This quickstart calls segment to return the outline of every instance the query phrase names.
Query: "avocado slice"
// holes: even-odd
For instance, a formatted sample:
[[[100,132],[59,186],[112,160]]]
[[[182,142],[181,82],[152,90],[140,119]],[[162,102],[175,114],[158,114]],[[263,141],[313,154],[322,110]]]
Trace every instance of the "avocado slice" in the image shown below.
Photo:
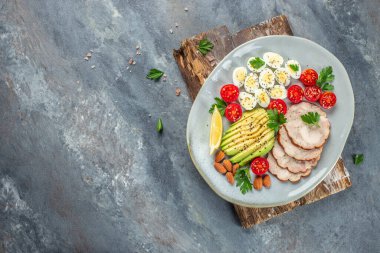
[[[257,142],[249,147],[248,148],[232,157],[230,160],[232,163],[236,163],[240,162],[250,155],[254,152],[260,149],[264,146],[272,139],[274,139],[274,131],[271,129],[267,134],[262,136]]]
[[[254,144],[255,143],[272,130],[268,128],[266,129],[263,128],[264,130],[260,136],[257,136],[253,138],[250,138],[235,144],[228,148],[223,151],[229,156],[233,156],[235,155]]]
[[[273,148],[275,140],[275,138],[272,138],[271,140],[267,142],[267,143],[264,147],[260,149],[248,156],[246,158],[239,162],[239,166],[242,167],[251,162],[254,158],[265,155],[266,154]]]
[[[253,116],[259,113],[265,112],[265,109],[261,108],[258,108],[254,109],[250,111],[245,111],[242,116],[242,118],[230,125],[233,126],[234,126],[238,124],[244,120],[245,119],[251,116]]]
[[[236,139],[246,135],[254,134],[257,131],[262,127],[267,125],[268,118],[266,117],[265,117],[254,123],[249,129],[239,128],[227,134],[222,137],[222,145],[223,145],[230,142],[232,139]]]
[[[268,129],[268,127],[266,123],[262,125],[261,124],[258,130],[254,132],[252,131],[251,133],[247,133],[237,137],[231,137],[228,139],[222,142],[221,147],[222,150],[224,150],[232,147],[240,143],[240,142],[255,138],[261,135],[264,131]]]
[[[236,122],[229,127],[225,133],[226,134],[236,129],[244,126],[248,126],[257,119],[262,118],[262,116],[266,115],[266,112],[260,110],[250,116],[245,118],[246,119],[240,120],[237,122]]]

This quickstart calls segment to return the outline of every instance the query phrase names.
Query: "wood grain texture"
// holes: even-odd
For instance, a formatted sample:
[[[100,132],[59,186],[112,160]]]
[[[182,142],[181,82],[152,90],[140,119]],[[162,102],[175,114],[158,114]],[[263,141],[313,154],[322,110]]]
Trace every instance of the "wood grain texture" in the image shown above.
[[[258,37],[270,35],[293,35],[286,16],[282,15],[242,30],[235,34],[231,35],[225,25],[200,34],[188,39],[182,41],[181,46],[178,50],[174,50],[173,54],[183,77],[187,85],[190,97],[194,100],[200,88],[211,71],[233,48],[243,43]],[[235,209],[243,227],[248,228],[282,214],[292,210],[297,207],[315,202],[338,192],[345,190],[351,186],[351,181],[342,159],[340,158],[328,176],[314,189],[309,193],[298,200],[285,205],[271,208],[250,208],[234,205]],[[197,47],[199,40],[206,37],[214,43],[214,49],[204,57],[197,51]]]

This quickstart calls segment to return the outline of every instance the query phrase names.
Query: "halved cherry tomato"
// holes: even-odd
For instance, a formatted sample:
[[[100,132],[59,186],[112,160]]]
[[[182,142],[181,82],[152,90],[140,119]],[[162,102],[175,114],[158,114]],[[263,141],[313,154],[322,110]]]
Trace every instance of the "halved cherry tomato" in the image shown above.
[[[326,92],[321,95],[319,102],[322,107],[326,109],[330,109],[335,106],[337,100],[336,95],[332,92]]]
[[[301,73],[300,80],[305,86],[310,86],[315,85],[318,78],[318,73],[313,69],[306,69]]]
[[[268,170],[269,168],[269,164],[266,158],[260,157],[256,158],[255,158],[251,163],[250,167],[253,173],[257,175],[261,175],[265,174]]]
[[[239,88],[233,84],[225,84],[221,89],[220,94],[222,98],[225,102],[229,103],[233,102],[237,100],[239,95]]]
[[[279,113],[286,114],[287,110],[287,106],[285,102],[281,99],[274,99],[276,100],[272,100],[269,104],[268,109],[274,110],[272,109],[277,109]]]
[[[298,85],[292,85],[288,88],[287,92],[287,96],[288,98],[291,102],[296,104],[301,102],[303,97],[304,92],[302,88]]]
[[[315,85],[313,86],[309,86],[305,88],[304,95],[307,100],[311,102],[315,102],[319,100],[321,96],[322,92],[322,89],[319,87]]]
[[[241,104],[234,103],[232,103],[228,105],[225,110],[225,117],[226,117],[228,121],[232,122],[236,122],[238,120],[242,117],[242,109],[240,105]]]

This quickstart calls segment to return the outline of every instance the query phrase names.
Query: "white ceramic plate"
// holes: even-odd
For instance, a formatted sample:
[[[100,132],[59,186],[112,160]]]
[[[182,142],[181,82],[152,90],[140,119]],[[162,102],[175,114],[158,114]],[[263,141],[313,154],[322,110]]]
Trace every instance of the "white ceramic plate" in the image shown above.
[[[267,36],[250,41],[236,48],[224,58],[212,72],[196,97],[189,116],[187,126],[187,141],[190,154],[196,168],[211,188],[222,198],[232,203],[250,207],[269,207],[283,205],[298,199],[312,190],[328,175],[338,159],[343,149],[351,128],[354,116],[354,97],[349,77],[342,63],[332,54],[324,48],[313,42],[303,38],[291,36]],[[211,116],[208,112],[209,107],[214,101],[214,97],[220,97],[219,91],[223,84],[232,83],[232,70],[239,66],[246,66],[247,59],[253,56],[261,56],[268,51],[276,52],[283,56],[285,62],[289,59],[294,59],[300,62],[302,69],[309,67],[314,68],[319,72],[323,67],[332,66],[335,76],[334,86],[337,97],[337,104],[333,109],[327,112],[331,125],[331,133],[318,164],[309,177],[301,179],[300,183],[281,182],[271,175],[272,183],[271,189],[249,192],[243,195],[237,187],[229,184],[224,176],[216,172],[213,166],[214,156],[209,156],[209,129]],[[230,124],[224,118],[224,130]],[[293,79],[291,84],[298,83]]]

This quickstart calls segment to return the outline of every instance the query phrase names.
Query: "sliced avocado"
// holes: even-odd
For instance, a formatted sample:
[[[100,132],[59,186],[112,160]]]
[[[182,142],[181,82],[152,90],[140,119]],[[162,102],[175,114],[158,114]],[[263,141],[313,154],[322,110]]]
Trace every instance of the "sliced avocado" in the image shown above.
[[[244,126],[248,126],[257,119],[262,118],[265,114],[266,116],[266,112],[261,110],[256,113],[242,120],[240,120],[229,127],[225,133],[225,134],[230,132],[236,129]]]
[[[271,131],[272,131],[271,129],[267,128],[260,136],[256,136],[256,137],[245,140],[235,144],[233,146],[223,150],[228,156],[233,156],[254,144],[254,143],[258,142],[261,138]]]
[[[266,117],[265,117],[254,123],[251,128],[247,129],[241,129],[239,128],[230,133],[227,134],[222,137],[222,144],[224,144],[229,143],[232,139],[236,139],[246,135],[253,134],[257,131],[262,127],[266,125],[267,125],[268,118]]]
[[[239,166],[242,167],[251,162],[254,158],[265,155],[266,154],[273,148],[275,140],[275,138],[273,138],[269,141],[268,141],[266,145],[262,148],[256,151],[250,155],[246,157],[246,158],[239,162]]]
[[[237,163],[245,159],[245,158],[266,145],[268,141],[269,141],[274,138],[274,131],[272,130],[267,133],[267,134],[262,136],[257,142],[249,147],[248,148],[232,157],[230,160],[233,163]]]
[[[240,142],[255,138],[261,135],[268,127],[266,123],[262,125],[260,125],[260,128],[256,131],[252,133],[248,134],[244,134],[238,137],[231,137],[228,139],[222,142],[221,146],[222,150],[224,150],[234,146],[240,143]]]

